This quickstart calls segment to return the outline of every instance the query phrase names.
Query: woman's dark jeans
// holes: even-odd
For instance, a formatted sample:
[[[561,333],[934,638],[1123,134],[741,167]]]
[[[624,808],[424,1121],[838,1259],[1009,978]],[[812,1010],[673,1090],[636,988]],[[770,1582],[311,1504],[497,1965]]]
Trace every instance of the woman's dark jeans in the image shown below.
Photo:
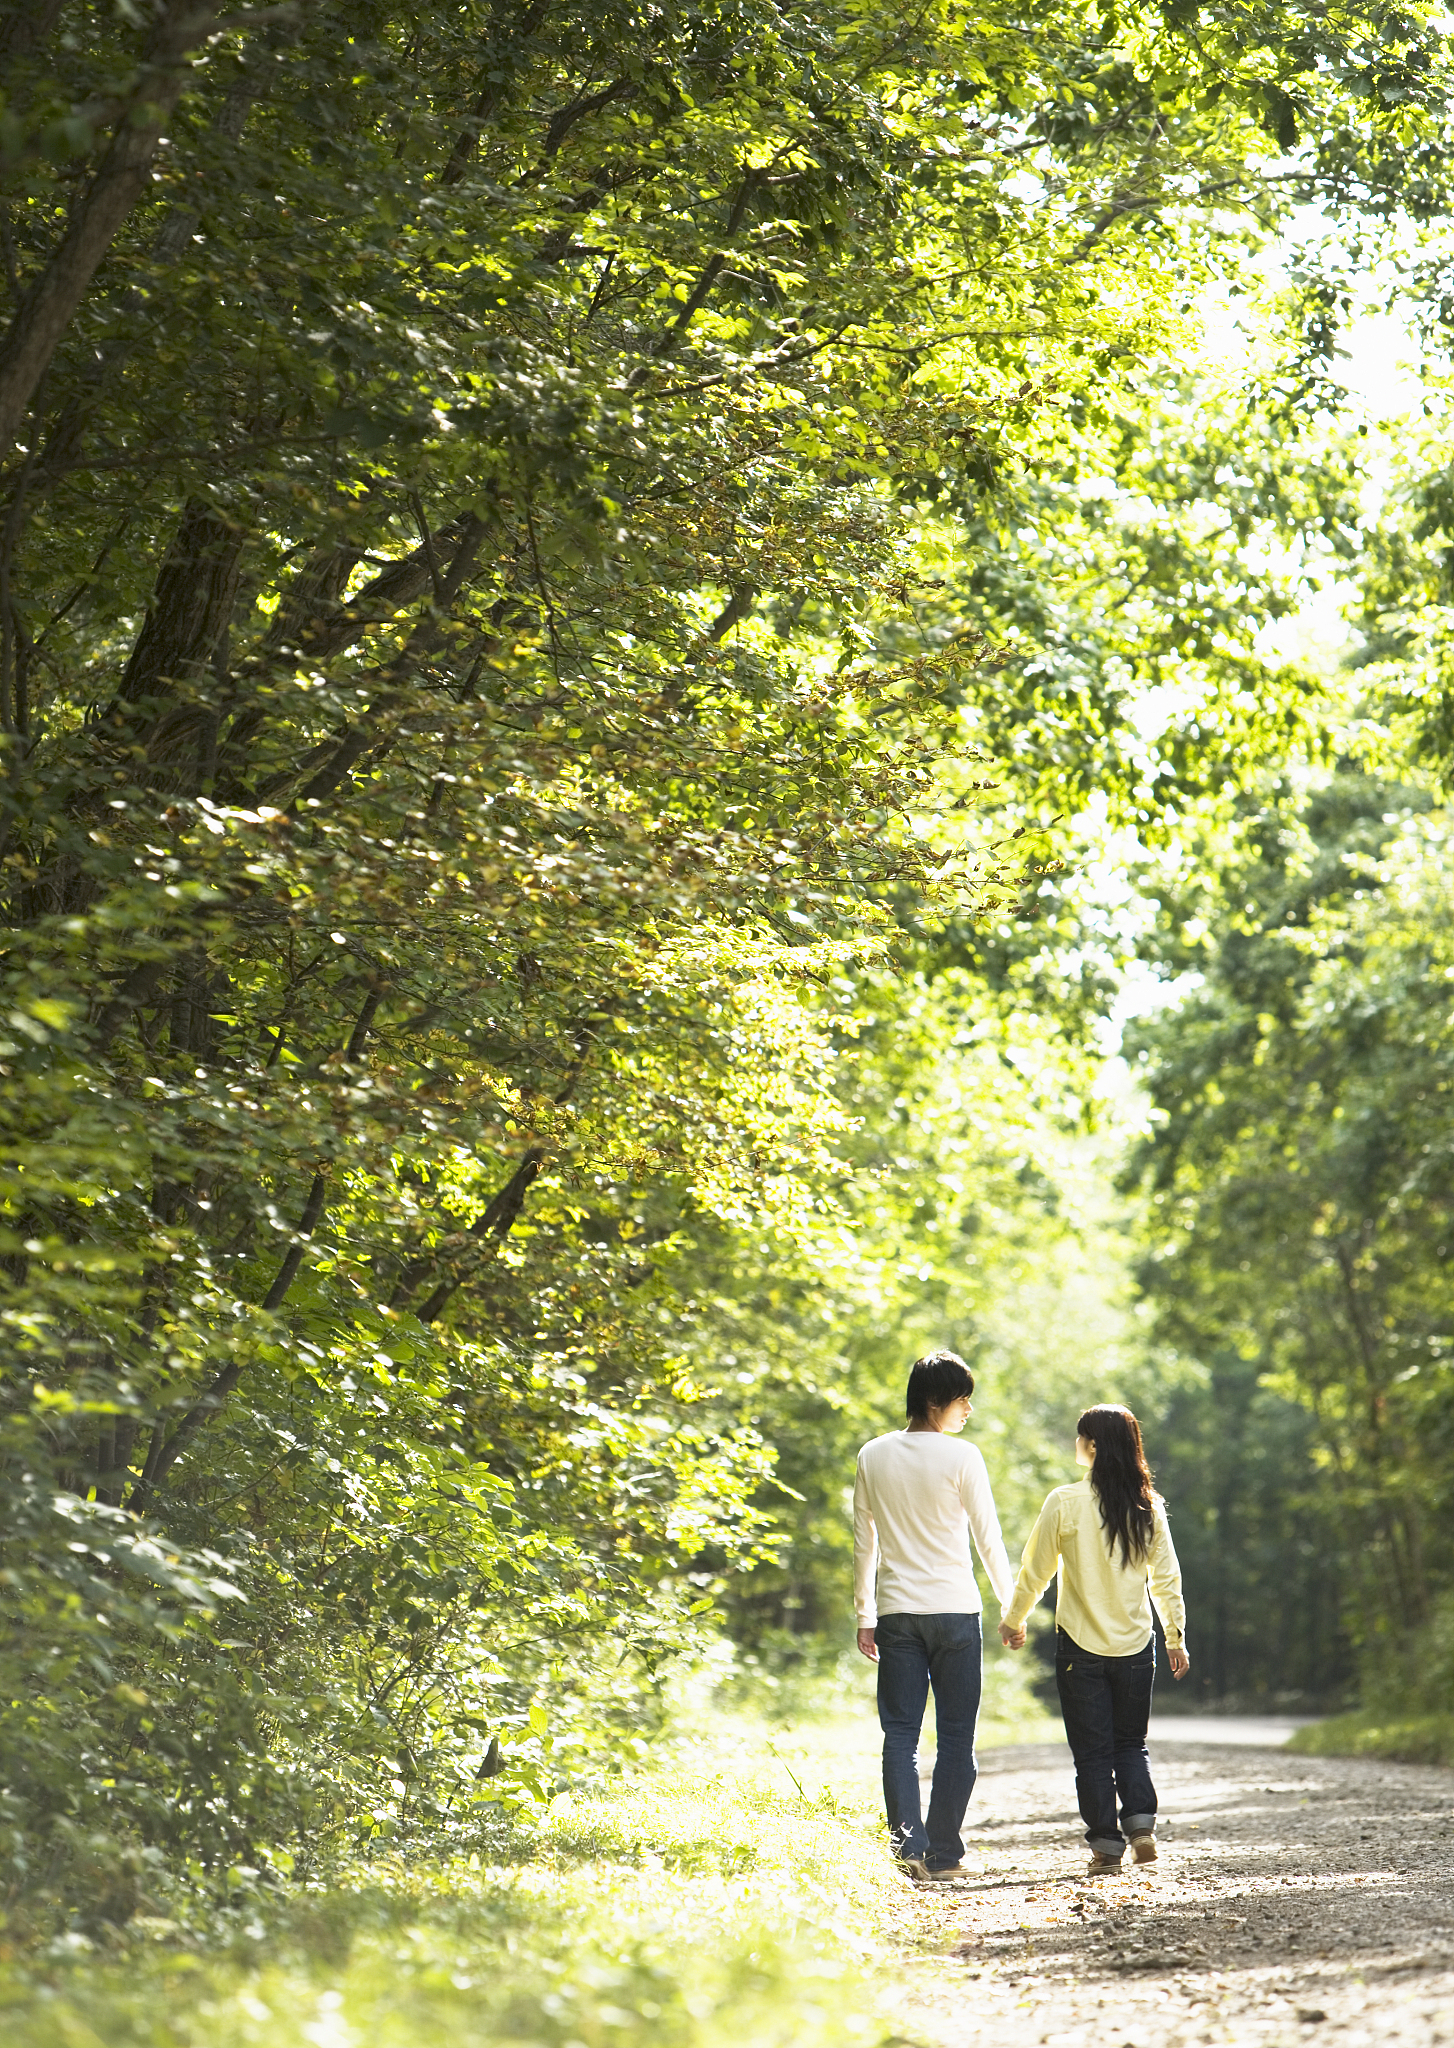
[[[1124,1853],[1127,1835],[1153,1831],[1158,1802],[1149,1769],[1146,1739],[1155,1671],[1155,1638],[1134,1656],[1106,1657],[1084,1651],[1062,1631],[1056,1630],[1056,1679],[1067,1737],[1075,1761],[1078,1808],[1086,1824],[1085,1840],[1095,1852],[1118,1860]],[[1117,1793],[1120,1799],[1120,1827],[1117,1823]]]
[[[977,1776],[973,1743],[981,1695],[981,1615],[953,1613],[936,1615],[894,1614],[880,1617],[877,1624],[879,1718],[884,1733],[883,1786],[892,1847],[897,1857],[921,1859],[934,1869],[958,1867],[964,1854],[960,1831]],[[930,1686],[934,1694],[938,1743],[926,1829],[921,1814],[917,1750]]]

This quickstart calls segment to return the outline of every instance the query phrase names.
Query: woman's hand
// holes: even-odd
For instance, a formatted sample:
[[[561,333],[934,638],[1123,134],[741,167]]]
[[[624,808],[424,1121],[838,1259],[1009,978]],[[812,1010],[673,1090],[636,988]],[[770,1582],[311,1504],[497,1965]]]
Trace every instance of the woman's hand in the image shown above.
[[[876,1630],[872,1627],[867,1628],[859,1628],[857,1632],[857,1647],[860,1653],[870,1661],[879,1662],[879,1656],[876,1644]]]
[[[1190,1658],[1184,1646],[1168,1646],[1168,1662],[1173,1678],[1179,1680],[1185,1676],[1190,1668]]]
[[[1002,1621],[999,1626],[999,1632],[1002,1643],[1008,1648],[1015,1650],[1024,1649],[1027,1633],[1025,1627],[1013,1628]]]

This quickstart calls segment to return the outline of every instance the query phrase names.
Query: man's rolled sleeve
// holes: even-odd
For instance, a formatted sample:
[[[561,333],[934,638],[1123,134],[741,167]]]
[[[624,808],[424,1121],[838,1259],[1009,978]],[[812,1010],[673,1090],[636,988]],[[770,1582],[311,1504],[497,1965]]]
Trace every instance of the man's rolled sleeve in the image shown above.
[[[870,1505],[861,1459],[856,1472],[853,1509],[854,1545],[855,1600],[858,1628],[874,1628],[877,1620],[876,1593],[877,1533]]]
[[[1021,1569],[1009,1604],[1004,1615],[1005,1624],[1012,1629],[1021,1628],[1058,1569],[1060,1548],[1058,1509],[1052,1497],[1042,1508],[1023,1552]]]
[[[975,1546],[1003,1611],[1013,1591],[1013,1577],[983,1456],[976,1451],[966,1461],[961,1481],[960,1497],[967,1513]]]

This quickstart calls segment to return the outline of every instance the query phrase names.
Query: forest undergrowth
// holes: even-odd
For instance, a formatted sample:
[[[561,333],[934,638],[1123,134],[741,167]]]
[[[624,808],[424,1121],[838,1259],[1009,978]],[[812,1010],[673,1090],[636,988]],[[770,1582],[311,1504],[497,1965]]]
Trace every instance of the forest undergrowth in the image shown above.
[[[1445,1765],[1454,1764],[1454,1714],[1401,1715],[1363,1710],[1322,1718],[1296,1731],[1288,1746],[1294,1753],[1316,1756],[1359,1756],[1380,1757],[1399,1762]]]
[[[233,1904],[184,1925],[159,1907],[105,1940],[70,1933],[42,1952],[0,1964],[0,2017],[19,2048],[339,2048],[511,2041],[553,2048],[628,2048],[638,2042],[697,2048],[736,2043],[882,2048],[912,2038],[899,2030],[896,1955],[918,1926],[915,1896],[891,1867],[883,1839],[871,1673],[844,1663],[775,1683],[748,1669],[723,1686],[709,1667],[680,1689],[670,1738],[628,1778],[556,1797],[536,1827],[501,1836],[493,1852],[441,1861],[362,1857],[306,1888],[271,1889],[239,1870]],[[990,1658],[982,1743],[1021,1739],[1038,1718],[1021,1668]]]

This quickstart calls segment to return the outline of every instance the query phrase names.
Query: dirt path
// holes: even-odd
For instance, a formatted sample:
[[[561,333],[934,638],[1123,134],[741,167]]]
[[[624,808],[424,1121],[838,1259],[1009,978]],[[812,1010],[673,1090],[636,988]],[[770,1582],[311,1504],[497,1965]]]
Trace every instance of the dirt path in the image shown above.
[[[1454,2042],[1454,1774],[1447,1770],[1288,1755],[1277,1750],[1161,1741],[1151,1751],[1161,1804],[1162,1861],[1109,1880],[1087,1881],[1068,1754],[1057,1744],[987,1751],[965,1834],[972,1881],[915,1900],[917,1948],[905,2031],[952,2048],[1160,2048],[1160,2044],[1323,2044],[1330,2048]]]

